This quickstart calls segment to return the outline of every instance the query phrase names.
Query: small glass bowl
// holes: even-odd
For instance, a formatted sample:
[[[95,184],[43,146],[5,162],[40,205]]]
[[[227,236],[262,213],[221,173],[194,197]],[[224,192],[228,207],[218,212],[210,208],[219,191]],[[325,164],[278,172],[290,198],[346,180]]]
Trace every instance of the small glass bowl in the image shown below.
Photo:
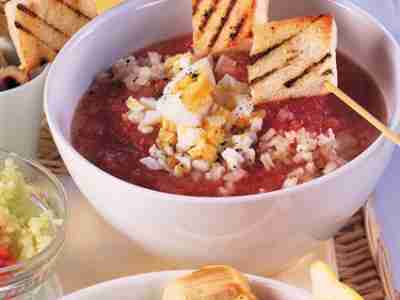
[[[65,239],[65,229],[67,217],[66,200],[66,193],[60,181],[49,171],[38,163],[23,158],[16,154],[0,150],[0,168],[3,168],[5,159],[12,159],[19,169],[24,175],[27,183],[39,189],[41,194],[32,194],[32,201],[42,210],[47,209],[52,210],[55,218],[63,221],[61,225],[55,227],[55,235],[49,246],[31,259],[19,262],[16,264],[8,267],[0,268],[0,299],[34,299],[40,295],[51,286],[55,286],[53,274],[56,260],[63,247]],[[47,300],[42,297],[40,299]]]

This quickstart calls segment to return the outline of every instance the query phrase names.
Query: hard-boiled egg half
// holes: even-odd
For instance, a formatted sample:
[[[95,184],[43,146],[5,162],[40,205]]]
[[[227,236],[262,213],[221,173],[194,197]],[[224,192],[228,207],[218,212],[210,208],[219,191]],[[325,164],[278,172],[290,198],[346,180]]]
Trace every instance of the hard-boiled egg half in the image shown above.
[[[165,88],[162,98],[158,101],[157,110],[161,113],[162,117],[173,122],[178,126],[196,127],[200,126],[202,120],[208,112],[213,102],[212,92],[216,86],[212,63],[209,58],[204,58],[184,69],[175,76]]]

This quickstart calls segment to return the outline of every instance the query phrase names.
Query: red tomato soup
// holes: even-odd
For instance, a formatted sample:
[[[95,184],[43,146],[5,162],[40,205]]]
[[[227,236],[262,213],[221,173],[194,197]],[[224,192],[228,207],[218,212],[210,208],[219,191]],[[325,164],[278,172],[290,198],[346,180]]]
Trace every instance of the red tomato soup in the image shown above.
[[[202,70],[210,63],[205,61],[199,68],[193,67],[188,77],[177,80],[179,73],[192,64],[190,54],[192,36],[185,36],[153,45],[117,62],[110,70],[98,75],[77,108],[72,127],[74,147],[87,159],[103,170],[130,183],[154,190],[168,193],[197,196],[217,196],[246,195],[273,191],[298,185],[331,172],[353,159],[367,148],[379,136],[377,131],[333,95],[286,100],[254,106],[248,106],[249,97],[246,65],[250,62],[247,53],[226,54],[214,59],[212,67],[216,88],[210,92],[210,81]],[[337,61],[340,87],[381,120],[386,120],[383,96],[371,77],[350,59],[338,52]],[[178,98],[171,95],[176,91],[181,91],[181,104],[169,105]],[[187,128],[171,121],[168,116],[181,122],[189,122],[194,128]]]

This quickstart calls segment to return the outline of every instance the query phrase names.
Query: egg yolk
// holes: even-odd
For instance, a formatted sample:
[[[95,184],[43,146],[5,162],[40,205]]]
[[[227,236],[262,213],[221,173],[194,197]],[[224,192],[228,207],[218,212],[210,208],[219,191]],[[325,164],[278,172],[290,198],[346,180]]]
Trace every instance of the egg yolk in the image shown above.
[[[177,93],[181,93],[182,102],[189,111],[193,113],[197,113],[201,111],[206,106],[213,102],[212,93],[214,87],[208,78],[206,72],[200,72],[198,73],[192,73],[188,75],[183,79],[176,84],[174,92]]]

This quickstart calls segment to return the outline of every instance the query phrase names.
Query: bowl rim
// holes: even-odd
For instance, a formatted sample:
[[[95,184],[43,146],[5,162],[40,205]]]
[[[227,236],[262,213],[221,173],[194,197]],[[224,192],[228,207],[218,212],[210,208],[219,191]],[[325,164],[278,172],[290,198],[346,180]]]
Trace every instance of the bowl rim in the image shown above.
[[[96,284],[65,296],[60,300],[78,300],[82,297],[86,298],[91,295],[98,295],[102,290],[109,289],[115,289],[117,285],[122,285],[128,283],[141,282],[145,283],[150,281],[154,278],[160,279],[165,278],[182,276],[194,271],[195,270],[172,270],[166,271],[144,273],[136,275],[124,277]],[[303,300],[307,298],[311,300],[312,296],[310,292],[302,288],[297,287],[278,280],[249,274],[244,274],[249,280],[251,286],[253,282],[277,290],[289,292]]]
[[[150,0],[150,3],[139,4],[135,1],[128,1],[95,18],[70,39],[57,56],[55,61],[51,65],[45,84],[44,97],[44,104],[45,112],[52,134],[55,135],[56,140],[60,141],[62,147],[66,147],[75,158],[81,161],[94,171],[102,173],[112,181],[124,186],[128,189],[135,189],[154,198],[168,198],[168,201],[175,201],[183,203],[223,204],[232,203],[242,204],[256,202],[260,200],[265,200],[282,196],[289,196],[310,189],[327,181],[330,181],[344,174],[354,167],[361,164],[379,148],[384,146],[390,142],[385,139],[382,134],[365,150],[355,158],[333,172],[289,189],[282,189],[270,192],[238,196],[221,196],[213,197],[191,196],[161,192],[143,187],[120,179],[104,171],[83,157],[72,145],[61,132],[59,125],[52,117],[49,102],[49,88],[56,72],[59,62],[75,48],[79,47],[80,43],[84,41],[86,37],[94,33],[101,24],[115,18],[125,10],[138,10],[170,0]],[[394,49],[393,56],[397,56],[400,62],[400,46],[392,34],[382,23],[363,9],[348,0],[327,0],[335,6],[366,18],[374,26],[386,37]],[[391,117],[389,127],[394,130],[400,126],[400,102],[395,108]],[[400,73],[400,65],[396,67]]]

